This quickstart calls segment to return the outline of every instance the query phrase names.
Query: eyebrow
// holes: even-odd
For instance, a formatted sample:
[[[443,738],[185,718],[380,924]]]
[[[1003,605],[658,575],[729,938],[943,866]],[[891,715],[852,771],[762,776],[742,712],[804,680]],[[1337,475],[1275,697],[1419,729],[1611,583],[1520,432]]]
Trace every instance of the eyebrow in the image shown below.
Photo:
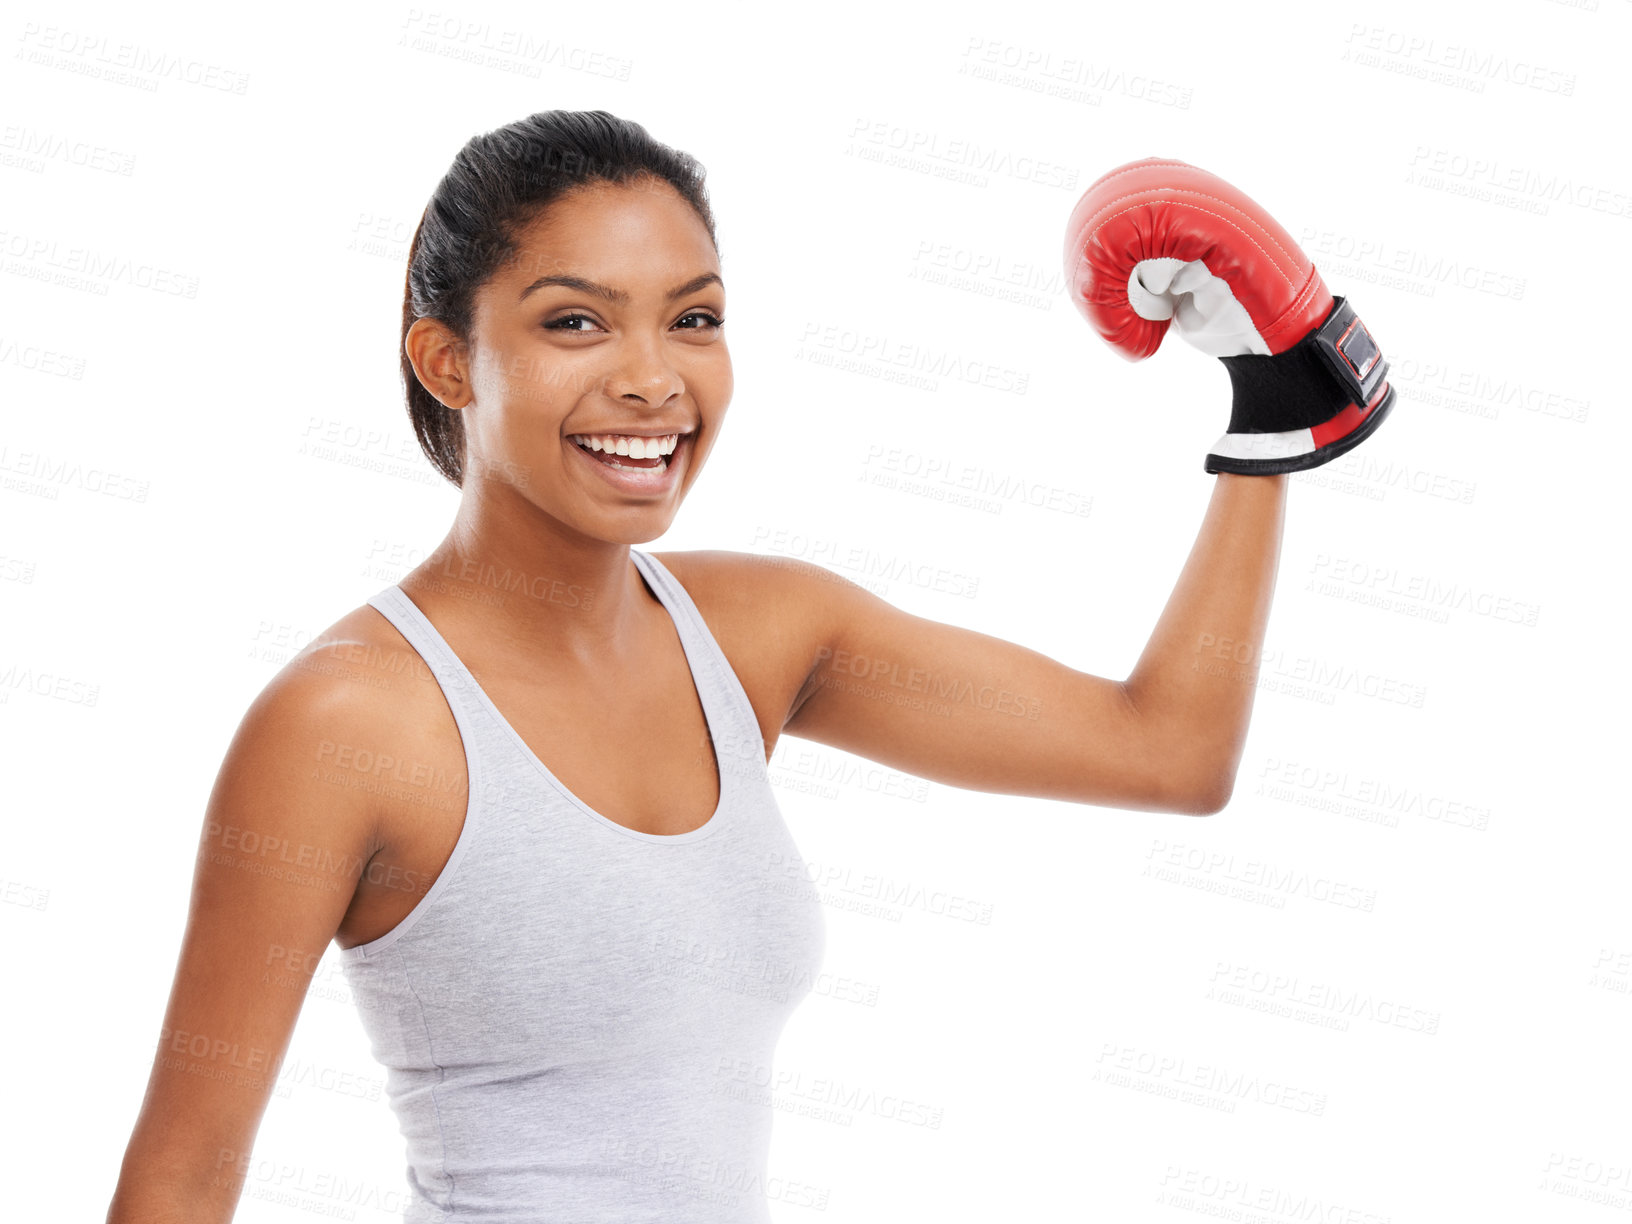
[[[629,300],[628,293],[579,276],[567,275],[555,275],[538,278],[522,290],[518,300],[524,299],[535,290],[548,286],[560,286],[596,295],[613,303],[626,304]],[[719,284],[723,289],[723,281],[718,274],[707,272],[699,275],[669,291],[666,295],[666,300],[672,300],[697,291],[710,284]]]

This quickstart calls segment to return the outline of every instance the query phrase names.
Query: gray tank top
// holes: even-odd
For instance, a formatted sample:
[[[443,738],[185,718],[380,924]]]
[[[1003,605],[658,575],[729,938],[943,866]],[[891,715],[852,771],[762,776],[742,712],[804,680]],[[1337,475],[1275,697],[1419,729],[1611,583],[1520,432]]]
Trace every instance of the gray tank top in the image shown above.
[[[410,1196],[404,1224],[465,1220],[497,1224],[685,1222],[768,1224],[766,1159],[772,1127],[772,1057],[786,1019],[814,984],[826,944],[826,920],[770,786],[758,720],[738,679],[684,588],[657,559],[631,547],[634,564],[675,623],[707,721],[721,780],[717,810],[700,828],[671,837],[628,829],[596,812],[565,787],[515,732],[419,608],[394,584],[368,600],[406,637],[443,690],[465,748],[470,798],[461,833],[446,865],[410,913],[388,933],[339,954],[375,1057],[386,1070],[386,1093],[405,1139]]]

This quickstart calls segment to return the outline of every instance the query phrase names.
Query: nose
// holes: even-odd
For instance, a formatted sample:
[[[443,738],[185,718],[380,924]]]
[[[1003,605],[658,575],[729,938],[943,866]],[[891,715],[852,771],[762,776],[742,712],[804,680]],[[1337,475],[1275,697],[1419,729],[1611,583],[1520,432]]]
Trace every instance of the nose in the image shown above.
[[[606,392],[617,400],[638,399],[651,406],[658,406],[684,391],[684,382],[665,350],[662,339],[630,335],[618,345],[614,367],[607,377]]]

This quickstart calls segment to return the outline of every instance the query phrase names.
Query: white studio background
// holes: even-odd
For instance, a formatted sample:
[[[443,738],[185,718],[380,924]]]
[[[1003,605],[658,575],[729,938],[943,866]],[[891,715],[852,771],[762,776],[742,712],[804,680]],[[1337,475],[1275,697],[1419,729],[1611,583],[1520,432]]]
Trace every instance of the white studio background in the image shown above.
[[[0,307],[0,712],[8,782],[0,875],[6,970],[8,1216],[101,1220],[145,1085],[181,937],[201,816],[219,762],[247,704],[301,644],[411,568],[444,533],[458,498],[418,453],[401,402],[395,359],[406,246],[430,191],[467,137],[550,107],[610,109],[703,161],[718,214],[737,389],[725,436],[661,550],[711,547],[808,557],[918,613],[1015,640],[1089,673],[1125,677],[1173,587],[1214,485],[1201,460],[1229,416],[1225,371],[1175,338],[1147,363],[1124,363],[1074,313],[1058,270],[1066,215],[1099,173],[1139,156],[1176,156],[1223,175],[1278,216],[1392,357],[1401,402],[1377,435],[1341,461],[1294,477],[1263,676],[1233,802],[1205,819],[959,791],[787,737],[770,765],[784,811],[829,906],[828,974],[793,1016],[779,1050],[771,1212],[776,1220],[1601,1220],[1630,1206],[1628,806],[1608,780],[1623,739],[1625,342],[1619,319],[1632,223],[1626,0],[1227,5],[595,6],[342,4],[200,9],[21,3],[5,14]],[[260,1133],[238,1221],[394,1220],[405,1195],[401,1139],[331,948],[312,988]]]

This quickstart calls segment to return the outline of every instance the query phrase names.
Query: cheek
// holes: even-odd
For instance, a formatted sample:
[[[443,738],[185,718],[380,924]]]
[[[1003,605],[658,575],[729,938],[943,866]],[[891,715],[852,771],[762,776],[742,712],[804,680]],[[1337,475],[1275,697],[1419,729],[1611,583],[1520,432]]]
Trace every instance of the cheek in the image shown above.
[[[494,361],[485,386],[478,391],[484,403],[492,404],[511,431],[525,431],[535,436],[549,421],[561,419],[583,395],[583,388],[597,386],[593,372],[580,363],[519,353],[512,358]]]
[[[519,367],[514,348],[508,345],[497,347],[490,344],[482,347],[472,355],[470,375],[477,399],[501,405],[515,398],[518,390],[515,372]]]
[[[734,376],[729,357],[722,348],[719,360],[711,364],[703,376],[703,384],[715,406],[722,408],[729,402],[734,390]]]

